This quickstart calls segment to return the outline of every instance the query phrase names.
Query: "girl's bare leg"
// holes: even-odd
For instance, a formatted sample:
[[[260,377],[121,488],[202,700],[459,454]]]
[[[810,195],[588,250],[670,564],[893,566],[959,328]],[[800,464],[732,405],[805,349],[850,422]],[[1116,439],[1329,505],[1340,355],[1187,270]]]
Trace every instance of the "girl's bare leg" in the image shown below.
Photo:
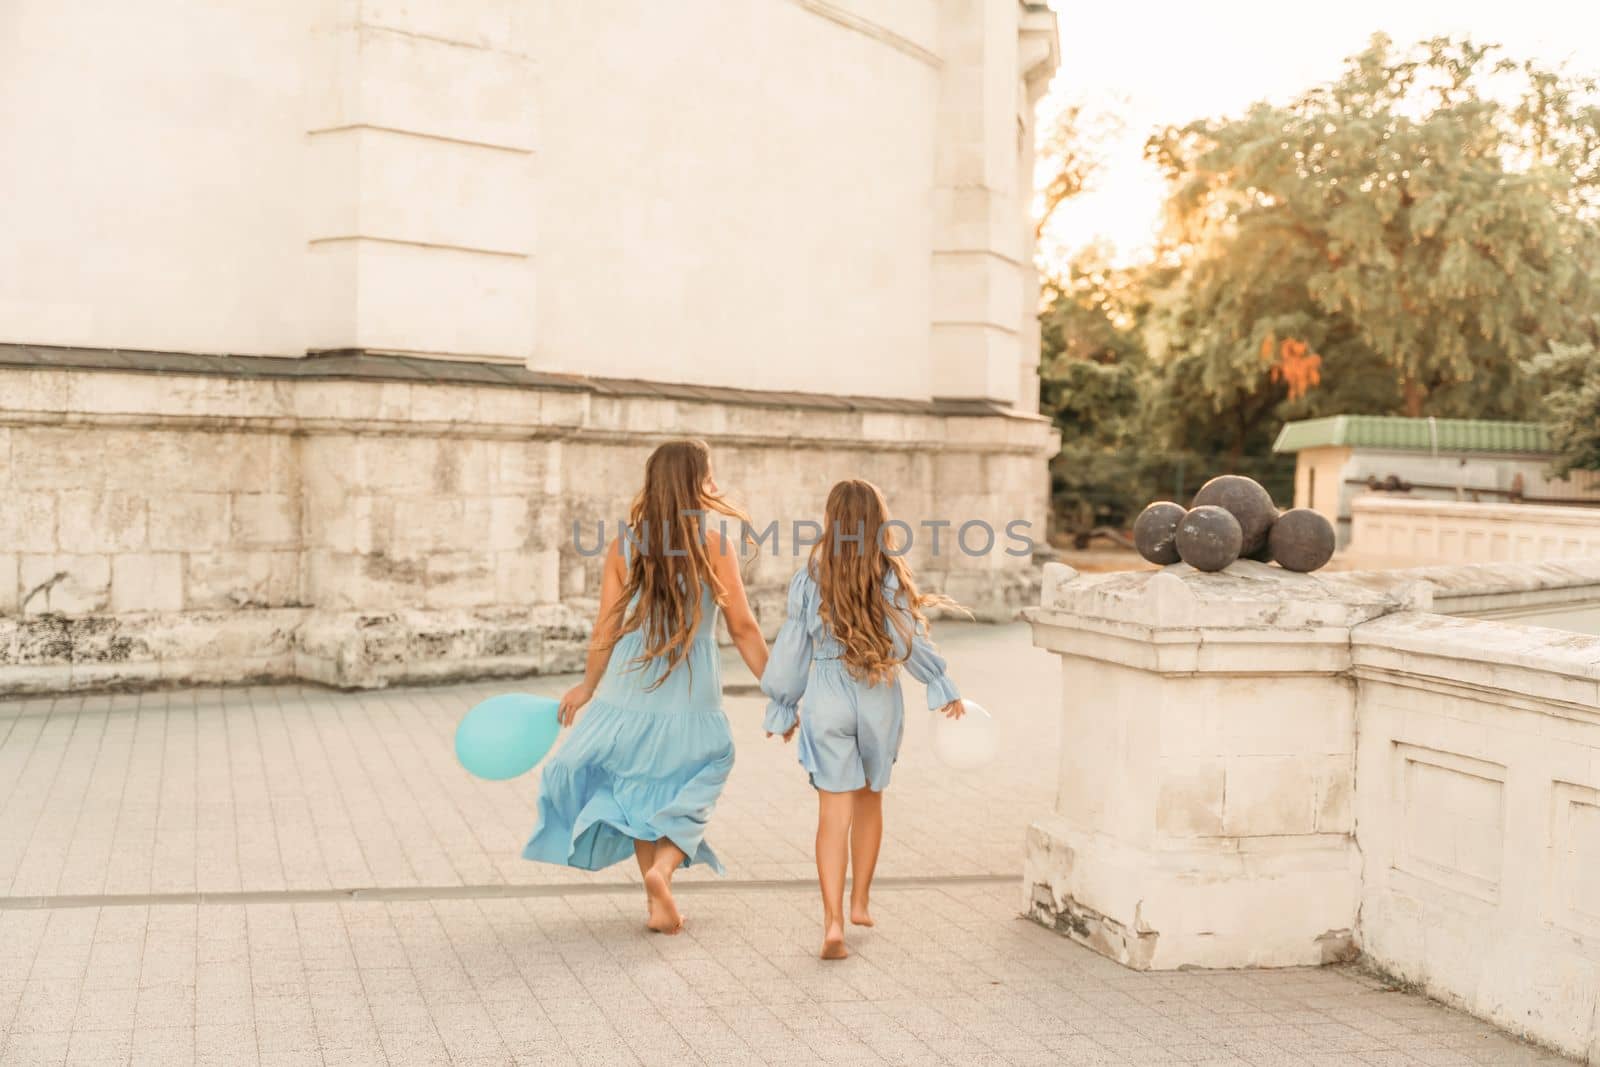
[[[856,793],[834,793],[818,790],[819,810],[815,848],[816,860],[824,908],[824,938],[820,954],[823,959],[844,959],[849,954],[844,941],[844,916],[843,897],[848,859],[851,821]]]
[[[635,857],[642,877],[647,874],[654,861],[656,849],[656,842],[635,839],[634,844]],[[649,902],[647,897],[647,913],[649,909]]]
[[[881,846],[883,831],[883,794],[864,787],[854,793],[853,816],[850,829],[850,845],[852,870],[850,920],[853,924],[867,926],[874,924],[869,911],[869,900],[871,885]]]
[[[663,839],[656,842],[654,859],[643,875],[650,911],[648,929],[667,934],[676,934],[682,931],[683,919],[676,906],[671,890],[671,878],[685,858],[685,853],[669,840]]]

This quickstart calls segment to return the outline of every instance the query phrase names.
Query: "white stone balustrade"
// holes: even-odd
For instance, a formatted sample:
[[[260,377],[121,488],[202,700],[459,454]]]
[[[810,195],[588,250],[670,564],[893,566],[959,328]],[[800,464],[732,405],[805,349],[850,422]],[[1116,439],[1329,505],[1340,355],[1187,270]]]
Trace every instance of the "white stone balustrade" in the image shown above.
[[[1502,562],[1540,563],[1557,560],[1600,559],[1600,507],[1446,501],[1366,493],[1351,499],[1352,530],[1347,558],[1362,568],[1416,567],[1445,562],[1463,564]]]
[[[1302,575],[1242,562],[1219,574],[1201,574],[1182,564],[1157,571],[1082,577],[1056,564],[1047,570],[1041,606],[1028,612],[1037,644],[1062,656],[1062,748],[1056,809],[1030,828],[1025,869],[1026,905],[1032,917],[1133,968],[1276,966],[1333,962],[1358,956],[1458,1007],[1594,1063],[1600,1060],[1600,756],[1600,638],[1573,632],[1436,614],[1433,586],[1413,573]],[[1451,569],[1451,599],[1471,603],[1472,568]],[[1487,592],[1522,580],[1499,567],[1476,572]],[[1569,604],[1578,588],[1573,572],[1550,590]],[[1528,575],[1525,596],[1551,576]]]

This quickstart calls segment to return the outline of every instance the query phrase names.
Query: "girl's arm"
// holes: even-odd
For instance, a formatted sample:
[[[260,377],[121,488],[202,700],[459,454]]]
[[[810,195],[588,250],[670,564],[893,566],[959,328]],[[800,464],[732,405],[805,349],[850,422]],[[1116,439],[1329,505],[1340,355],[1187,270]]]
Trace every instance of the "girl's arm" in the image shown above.
[[[614,540],[609,547],[603,569],[600,603],[587,655],[584,678],[561,698],[558,718],[562,726],[571,725],[580,709],[591,699],[609,663],[622,619],[618,610],[621,592],[625,581],[624,561],[619,540]]]
[[[714,573],[725,594],[724,613],[730,637],[741,657],[754,676],[759,679],[767,667],[769,653],[767,645],[748,602],[739,567],[737,547],[715,531],[707,531],[707,547]]]
[[[804,590],[807,573],[803,570],[792,580],[788,595],[786,620],[773,645],[772,656],[761,678],[761,689],[770,698],[763,726],[768,735],[781,734],[787,741],[792,735],[798,721],[798,704],[806,688],[813,652],[805,606]]]
[[[959,691],[946,672],[947,664],[929,640],[926,627],[916,623],[906,612],[905,620],[912,628],[911,646],[904,663],[909,674],[927,687],[927,702],[930,710],[938,709],[951,718],[961,718],[965,710]],[[898,628],[894,628],[897,653],[904,652],[903,639]],[[897,610],[905,611],[897,596],[894,603]]]

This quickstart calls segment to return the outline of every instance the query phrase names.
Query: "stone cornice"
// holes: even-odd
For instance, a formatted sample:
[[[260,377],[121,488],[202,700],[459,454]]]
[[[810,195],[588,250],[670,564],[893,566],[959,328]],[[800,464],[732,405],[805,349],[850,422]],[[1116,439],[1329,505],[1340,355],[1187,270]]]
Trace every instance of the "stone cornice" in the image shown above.
[[[1600,637],[1549,629],[1454,617],[1425,610],[1427,599],[1412,595],[1417,573],[1298,575],[1244,560],[1217,574],[1202,574],[1182,565],[1151,571],[1079,577],[1056,564],[1046,570],[1042,606],[1025,610],[1038,646],[1055,652],[1168,675],[1341,674],[1433,691],[1447,690],[1491,703],[1600,723]],[[1549,569],[1547,581],[1589,573],[1585,566]]]
[[[1031,104],[1042,97],[1060,64],[1060,52],[1058,22],[1055,12],[1043,4],[1023,3],[1019,19],[1019,59],[1023,81]]]
[[[1600,723],[1600,637],[1488,620],[1455,618],[1426,612],[1401,612],[1357,626],[1351,632],[1352,667],[1356,677],[1435,691],[1443,688],[1492,704]]]
[[[583,392],[604,396],[634,396],[711,401],[743,405],[847,411],[895,412],[949,416],[1000,416],[1044,423],[1049,421],[1038,414],[1014,410],[987,399],[949,398],[919,399],[768,390],[540,372],[501,363],[375,355],[360,351],[325,352],[302,357],[227,355],[0,343],[0,369],[56,369],[144,374],[213,376],[251,380],[399,382]]]
[[[1349,629],[1335,626],[1290,629],[1280,632],[1264,629],[1190,627],[1174,628],[1075,616],[1065,612],[1029,607],[1021,615],[1033,625],[1035,646],[1049,651],[1121,665],[1166,676],[1221,675],[1279,676],[1336,675],[1346,673],[1350,667]]]
[[[127,428],[308,434],[348,434],[577,440],[642,444],[689,435],[732,446],[799,448],[866,448],[878,451],[959,452],[1046,455],[1055,449],[1055,432],[1046,420],[976,401],[841,397],[545,375],[522,368],[351,355],[283,359],[37,348],[0,345],[0,425]]]
[[[1425,583],[1434,610],[1450,616],[1491,617],[1498,614],[1525,614],[1531,606],[1549,608],[1592,601],[1600,596],[1600,559],[1566,559],[1537,562],[1510,562],[1442,565],[1379,571],[1340,572],[1338,580],[1380,592],[1397,592],[1407,587]]]
[[[940,56],[917,42],[878,23],[827,0],[788,0],[793,4],[807,11],[895,50],[936,70],[942,67],[943,61]]]

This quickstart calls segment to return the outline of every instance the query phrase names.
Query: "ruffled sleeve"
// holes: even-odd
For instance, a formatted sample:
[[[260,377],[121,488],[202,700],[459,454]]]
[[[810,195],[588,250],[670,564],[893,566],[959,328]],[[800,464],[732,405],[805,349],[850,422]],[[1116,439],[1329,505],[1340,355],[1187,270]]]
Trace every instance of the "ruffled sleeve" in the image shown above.
[[[927,700],[929,709],[941,708],[952,701],[961,699],[961,695],[955,684],[946,673],[946,662],[928,640],[924,629],[920,627],[913,638],[911,652],[906,662],[906,668],[912,676],[927,687]]]
[[[788,591],[786,619],[772,647],[767,666],[761,678],[760,687],[769,700],[764,720],[764,731],[775,734],[785,734],[795,725],[798,715],[798,704],[806,688],[813,652],[810,631],[809,575],[803,567],[793,578]]]
[[[952,701],[961,699],[961,694],[953,681],[948,677],[946,660],[938,653],[929,639],[926,627],[915,623],[909,654],[905,653],[903,640],[897,628],[893,628],[895,635],[896,656],[905,655],[905,666],[908,673],[927,688],[927,702],[930,710],[941,708]],[[900,594],[898,582],[892,570],[887,576],[885,591],[896,610],[905,611],[904,599]]]

